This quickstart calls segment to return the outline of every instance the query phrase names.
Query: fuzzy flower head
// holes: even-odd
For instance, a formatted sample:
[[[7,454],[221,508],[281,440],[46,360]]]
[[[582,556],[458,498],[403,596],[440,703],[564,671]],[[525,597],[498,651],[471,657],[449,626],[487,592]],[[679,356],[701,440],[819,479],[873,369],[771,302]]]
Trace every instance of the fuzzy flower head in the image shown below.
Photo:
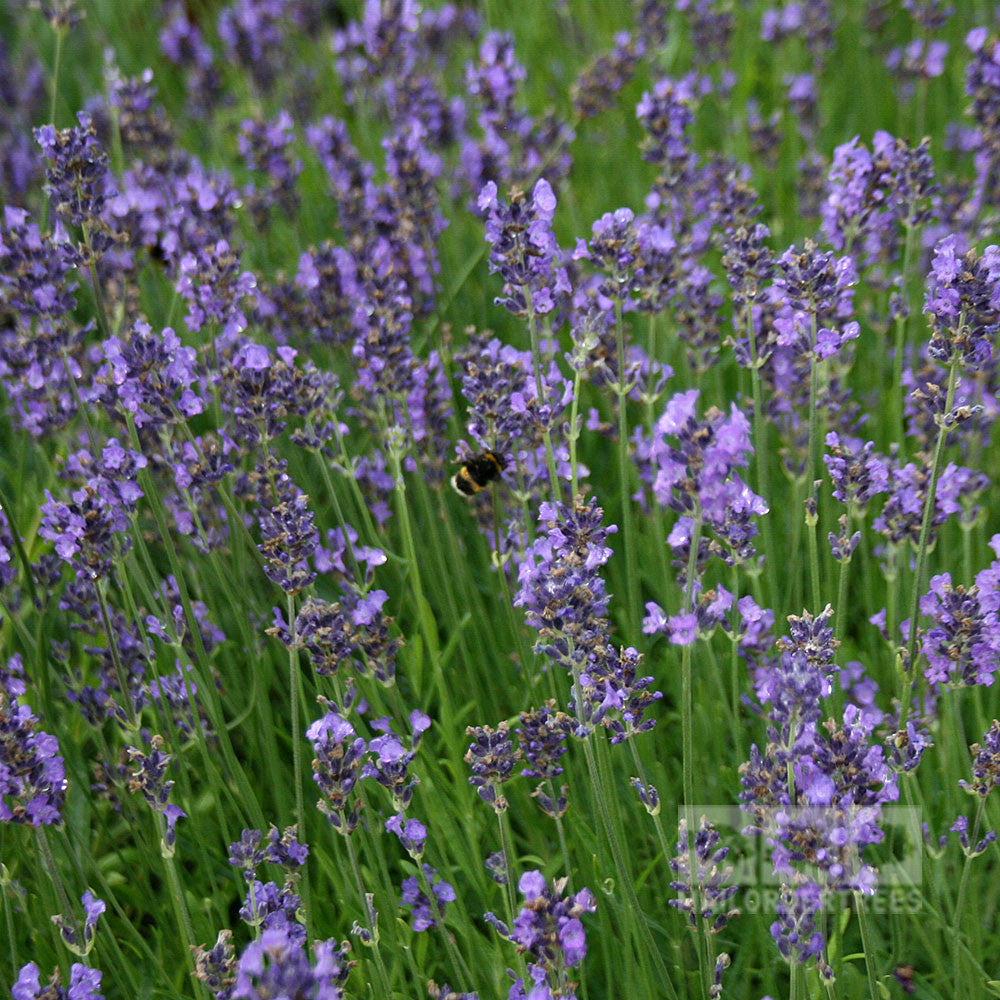
[[[600,570],[612,556],[607,537],[618,529],[614,526],[603,527],[603,511],[592,497],[587,503],[580,497],[572,503],[541,503],[539,510],[540,531],[519,569],[519,589],[513,604],[526,608],[528,624],[540,632],[536,649],[575,673],[585,674],[595,681],[608,678],[611,649],[609,643],[608,596]],[[576,706],[580,723],[586,731],[587,708]]]
[[[509,203],[502,201],[498,195],[497,185],[491,181],[484,186],[478,197],[478,210],[486,218],[485,237],[490,246],[489,263],[491,272],[499,274],[504,281],[503,294],[494,301],[518,316],[543,315],[553,312],[562,297],[570,293],[570,284],[552,228],[557,201],[550,184],[544,178],[537,180],[530,197],[517,190],[511,191]]]
[[[402,893],[400,906],[408,908],[412,927],[415,932],[421,932],[438,926],[443,919],[445,905],[457,898],[454,889],[449,883],[438,877],[436,870],[424,863],[423,871],[434,898],[433,903],[424,892],[417,877],[413,876],[406,878],[402,884]]]
[[[196,353],[193,348],[183,346],[174,330],[168,327],[157,333],[142,319],[135,322],[131,331],[122,337],[113,337],[103,343],[106,368],[102,378],[110,386],[105,401],[109,407],[132,415],[137,427],[173,424],[186,417],[192,417],[202,412],[203,404],[199,394],[195,369]]]
[[[823,906],[823,895],[820,886],[814,882],[804,881],[797,883],[795,887],[783,886],[777,909],[778,919],[770,926],[770,931],[780,954],[786,962],[804,964],[816,959],[822,974],[831,973],[825,978],[832,978],[832,971],[823,959],[825,944],[824,938],[817,928],[817,917]]]
[[[971,99],[969,112],[979,128],[982,140],[986,146],[995,152],[1000,146],[1000,56],[1000,40],[984,26],[971,30],[966,37],[966,45],[973,55],[966,68],[966,93]]]
[[[150,748],[148,754],[132,746],[125,748],[129,762],[137,766],[129,779],[129,791],[140,793],[152,810],[164,818],[161,827],[161,849],[165,856],[172,856],[176,838],[176,826],[179,819],[186,817],[186,813],[178,806],[169,802],[169,797],[174,781],[165,779],[166,771],[173,757],[163,752],[164,740],[160,735],[153,735],[150,740]]]
[[[550,887],[540,871],[525,871],[518,883],[518,890],[524,898],[524,904],[509,928],[489,912],[485,918],[526,957],[528,975],[536,987],[528,990],[520,980],[511,988],[509,998],[526,998],[530,996],[556,996],[576,1000],[574,985],[570,982],[568,970],[582,962],[586,954],[586,935],[581,917],[596,910],[596,903],[591,892],[586,887],[573,894],[565,894],[567,879],[555,879]]]
[[[716,537],[711,546],[706,538],[699,539],[698,571],[711,555],[718,555],[729,565],[751,559],[755,552],[752,540],[759,533],[755,519],[768,513],[767,504],[748,487],[735,470],[747,465],[752,452],[749,420],[734,403],[728,415],[713,407],[699,420],[697,413],[698,389],[676,393],[667,403],[649,438],[640,437],[637,450],[641,476],[661,505],[681,515],[668,540],[684,579],[695,519],[711,528]]]
[[[464,758],[472,773],[469,782],[476,788],[480,798],[498,813],[504,812],[509,806],[504,795],[498,792],[498,787],[514,776],[515,767],[522,755],[521,750],[515,747],[510,735],[508,722],[502,721],[494,731],[490,726],[468,727],[465,734],[474,738],[467,751]]]
[[[944,238],[935,246],[925,299],[924,311],[930,319],[932,332],[928,353],[942,365],[951,364],[954,355],[958,355],[963,368],[978,370],[993,358],[1000,319],[1000,247],[991,244],[979,255],[974,248],[966,250],[963,236],[953,234]]]
[[[104,210],[108,199],[116,194],[107,155],[100,143],[90,115],[82,111],[77,114],[78,126],[58,130],[49,124],[34,130],[35,138],[46,160],[46,189],[52,200],[56,212],[74,225],[86,226],[90,232],[90,250],[98,257],[111,246],[112,240],[104,219]]]
[[[235,983],[231,995],[234,1000],[273,1000],[280,997],[294,997],[300,1000],[342,1000],[344,984],[354,963],[347,960],[349,946],[346,942],[338,945],[332,939],[315,943],[313,961],[307,956],[305,943],[288,926],[277,926],[264,931],[258,940],[252,941],[244,950],[237,963]]]
[[[340,716],[332,705],[327,702],[328,712],[308,728],[306,735],[312,744],[315,755],[313,762],[313,779],[317,784],[323,797],[316,806],[326,816],[336,831],[346,836],[356,829],[362,804],[353,792],[359,779],[367,750],[364,739],[357,735],[352,725]]]
[[[28,705],[19,703],[7,690],[0,689],[0,822],[27,824],[36,827],[61,823],[67,785],[64,763],[55,737],[36,728],[37,720]]]
[[[693,93],[686,83],[665,78],[656,82],[651,90],[643,94],[636,108],[636,115],[646,135],[642,145],[642,154],[645,161],[661,166],[666,173],[675,174],[681,172],[687,165],[691,155],[690,140],[687,131],[694,119],[691,107]]]
[[[973,779],[971,783],[964,781],[958,782],[965,791],[983,798],[988,795],[993,788],[1000,786],[1000,723],[995,719],[985,734],[982,741],[969,747],[973,756],[972,767]]]
[[[733,866],[723,864],[731,851],[728,847],[719,847],[719,833],[703,816],[694,838],[695,876],[692,881],[690,869],[689,839],[686,818],[681,818],[678,828],[677,855],[668,863],[676,878],[669,886],[680,894],[678,898],[669,900],[669,904],[687,914],[690,925],[695,930],[699,924],[694,910],[693,880],[699,891],[701,904],[700,916],[713,934],[722,930],[739,911],[727,908],[726,904],[738,892],[738,886],[727,884],[733,875]]]
[[[72,963],[69,984],[65,988],[61,983],[59,969],[55,970],[43,989],[41,984],[38,966],[32,961],[21,968],[16,981],[11,988],[12,1000],[104,1000],[103,995],[100,991],[102,976],[102,972],[79,963]]]
[[[895,139],[885,131],[875,132],[870,150],[856,138],[836,148],[828,179],[827,196],[823,206],[823,230],[831,245],[838,251],[859,254],[864,262],[886,257],[895,250],[901,225],[913,226],[927,220],[929,197],[936,192],[928,139],[911,149],[903,139]]]
[[[991,686],[1000,663],[1000,619],[997,612],[1000,607],[1000,596],[988,574],[980,574],[984,590],[977,583],[967,588],[961,585],[952,585],[950,574],[944,573],[931,578],[929,592],[920,599],[920,612],[932,621],[923,631],[921,647],[927,661],[924,674],[930,684],[977,685]]]

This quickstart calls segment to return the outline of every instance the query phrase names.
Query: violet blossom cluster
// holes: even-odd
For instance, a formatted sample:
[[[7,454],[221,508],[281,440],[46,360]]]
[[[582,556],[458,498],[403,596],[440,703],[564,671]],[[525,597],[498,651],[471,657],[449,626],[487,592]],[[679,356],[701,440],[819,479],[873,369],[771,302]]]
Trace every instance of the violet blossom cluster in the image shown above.
[[[139,793],[157,816],[163,818],[160,824],[161,848],[166,854],[172,855],[175,847],[177,822],[187,815],[181,807],[168,800],[175,781],[165,779],[166,771],[173,757],[163,752],[164,740],[159,734],[150,737],[148,753],[130,745],[125,749],[129,762],[135,765],[135,769],[130,775],[128,788],[134,793]]]
[[[662,694],[649,691],[653,678],[639,675],[640,656],[633,648],[616,649],[611,641],[607,590],[599,571],[612,555],[606,539],[618,528],[602,526],[603,511],[592,497],[587,503],[580,497],[571,504],[544,502],[539,507],[539,524],[542,529],[518,569],[519,589],[513,604],[526,609],[527,624],[539,632],[535,650],[568,668],[572,676],[572,708],[576,716],[576,736],[587,736],[596,724],[611,730],[614,743],[651,729],[656,720],[642,718],[646,710]]]
[[[240,917],[258,934],[262,929],[281,928],[287,932],[289,939],[305,941],[306,933],[304,925],[298,922],[297,913],[301,905],[301,899],[295,892],[298,876],[297,869],[304,865],[309,853],[306,845],[298,840],[296,827],[288,827],[282,834],[273,826],[269,829],[267,844],[261,848],[262,833],[258,830],[243,830],[240,841],[229,845],[229,864],[242,870],[244,879],[248,887],[247,895],[240,910]],[[257,869],[265,862],[280,866],[286,875],[282,887],[273,881],[263,882],[257,878]]]
[[[25,824],[35,827],[47,826],[61,823],[67,787],[64,761],[56,737],[37,728],[38,721],[29,705],[18,700],[24,692],[23,682],[9,678],[6,686],[0,690],[0,822]]]
[[[700,390],[694,389],[675,394],[668,402],[650,437],[636,431],[636,459],[642,481],[661,505],[680,515],[667,540],[673,551],[681,585],[688,586],[687,569],[696,524],[708,527],[716,537],[699,536],[695,570],[698,577],[708,559],[718,555],[728,566],[749,561],[756,555],[753,540],[759,531],[754,519],[768,514],[767,503],[747,486],[736,470],[748,464],[752,451],[749,421],[734,402],[728,415],[713,406],[700,421],[695,413]]]
[[[991,686],[1000,663],[1000,581],[999,562],[994,562],[992,566],[980,572],[972,586],[954,585],[948,572],[931,577],[929,592],[920,598],[919,613],[930,621],[920,629],[920,648],[926,660],[924,675],[929,684],[963,686],[978,685]],[[1000,545],[1000,537],[994,535],[994,545]]]
[[[348,960],[350,946],[345,942],[338,945],[333,939],[313,942],[313,959],[307,955],[305,938],[293,933],[291,927],[283,925],[264,930],[260,937],[246,946],[236,963],[234,980],[228,995],[233,1000],[264,1000],[278,996],[300,997],[306,1000],[341,1000],[348,975],[355,963]]]
[[[997,330],[1000,325],[1000,247],[989,245],[980,256],[974,248],[965,250],[965,239],[958,234],[951,234],[935,246],[927,287],[924,310],[931,322],[932,332],[928,353],[943,366],[959,361],[963,367],[975,370],[993,358]]]
[[[72,963],[68,984],[63,986],[58,968],[54,970],[43,989],[40,979],[40,972],[36,963],[30,961],[20,969],[16,981],[11,988],[12,1000],[105,1000],[101,991],[102,972],[80,963]]]
[[[497,184],[490,180],[479,194],[477,203],[479,211],[486,219],[485,238],[490,245],[489,264],[491,272],[499,274],[503,280],[503,295],[494,300],[516,316],[533,318],[551,313],[571,290],[567,272],[561,261],[561,253],[551,228],[557,201],[549,182],[542,177],[535,184],[530,197],[519,191],[512,191],[509,202],[499,199]]]
[[[550,886],[540,871],[526,871],[518,881],[518,890],[524,898],[524,904],[509,928],[492,913],[486,913],[485,918],[506,939],[513,943],[527,959],[527,979],[516,978],[508,993],[508,1000],[526,1000],[537,995],[559,996],[571,1000],[576,1000],[575,983],[570,980],[569,970],[582,962],[586,954],[586,934],[581,917],[597,910],[592,892],[584,888],[573,894],[566,894],[567,879],[555,879]]]

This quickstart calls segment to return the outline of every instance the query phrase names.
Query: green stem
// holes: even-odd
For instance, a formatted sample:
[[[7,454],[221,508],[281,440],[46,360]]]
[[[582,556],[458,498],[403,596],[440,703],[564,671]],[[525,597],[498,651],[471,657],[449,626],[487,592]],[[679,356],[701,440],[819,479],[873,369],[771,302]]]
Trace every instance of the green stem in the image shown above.
[[[815,307],[810,309],[810,354],[811,354],[808,425],[809,436],[806,480],[805,487],[807,499],[814,495],[814,485],[818,469],[819,428],[818,399],[819,373],[820,360],[816,354],[817,322]],[[811,601],[814,613],[818,613],[821,607],[820,598],[818,555],[818,515],[817,520],[807,524],[807,532],[810,557],[810,573]]]
[[[963,911],[971,867],[972,857],[966,854],[953,916],[952,925],[954,932],[953,942],[955,967],[955,985],[961,984],[964,974],[964,964],[962,960],[961,936],[958,929],[961,925]],[[985,797],[980,797],[978,802],[976,815],[970,840],[970,845],[974,847],[976,843],[985,807]]]
[[[406,486],[402,469],[400,452],[394,449],[390,454],[393,465],[397,506],[407,562],[407,574],[411,580],[417,615],[426,648],[426,654],[430,660],[441,703],[442,720],[447,732],[454,717],[450,687],[445,678],[441,666],[438,641],[430,608],[424,594],[420,570],[406,498]]]
[[[525,288],[529,330],[536,389],[537,405],[541,407],[544,401],[544,385],[542,377],[541,358],[536,316],[533,306],[531,292]],[[561,493],[560,484],[551,437],[550,429],[547,425],[543,430],[543,438],[545,446],[547,463],[553,499],[557,502],[561,501]]]
[[[139,729],[138,717],[128,683],[128,676],[121,659],[114,633],[106,593],[106,580],[96,580],[94,588],[100,611],[102,622],[113,664],[118,685],[120,689],[124,708],[128,717],[130,730],[134,733]]]
[[[892,408],[895,430],[893,440],[899,444],[901,462],[905,462],[906,455],[904,424],[903,373],[909,298],[908,290],[915,230],[912,220],[909,216],[904,223],[906,232],[905,236],[901,294],[905,308],[896,318],[895,323],[894,362],[895,370],[892,387]]]
[[[515,874],[512,862],[512,855],[510,847],[510,833],[505,810],[498,810],[496,813],[498,822],[501,850],[504,860],[504,869],[506,876],[505,891],[508,921],[512,926],[516,909],[514,891]]]
[[[356,889],[363,912],[365,922],[371,935],[371,949],[381,985],[381,995],[386,998],[393,996],[390,986],[390,982],[381,956],[376,927],[372,917],[364,889],[357,857],[350,833],[347,833],[347,815],[341,814],[341,829],[345,831],[344,838],[346,842]]]
[[[838,584],[837,603],[835,609],[835,646],[839,646],[842,640],[846,619],[847,605],[848,571],[851,561],[850,555],[840,561]]]
[[[301,674],[296,637],[296,616],[294,595],[287,594],[287,606],[288,626],[291,638],[288,651],[289,663],[289,694],[291,702],[291,730],[296,819],[298,837],[307,838],[305,821],[304,794],[302,782],[302,741],[304,737],[301,728],[300,716],[302,692]],[[307,870],[303,869],[301,885],[308,937],[311,918],[311,909]]]
[[[621,849],[608,809],[607,803],[599,777],[591,743],[592,736],[582,740],[593,794],[609,844],[618,880],[626,896],[626,908],[637,947],[651,962],[659,981],[666,989],[668,996],[674,1000],[678,1000],[677,993],[655,942],[647,925],[629,873],[625,865]]]
[[[46,830],[44,826],[37,826],[35,830],[35,836],[41,858],[42,864],[59,900],[60,907],[63,911],[65,917],[73,926],[76,942],[83,947],[83,935],[76,911],[69,897],[57,868],[48,839]]]
[[[778,599],[777,581],[775,565],[776,551],[773,538],[772,523],[774,500],[771,494],[769,466],[768,427],[764,417],[760,368],[761,362],[758,358],[752,312],[748,305],[746,312],[746,326],[751,358],[751,381],[753,400],[753,433],[757,479],[757,492],[769,506],[769,514],[761,518],[765,555],[765,573],[767,578],[768,598],[772,603]]]
[[[618,400],[618,438],[619,486],[621,497],[622,545],[625,552],[626,576],[626,607],[625,622],[631,634],[636,632],[636,615],[640,614],[638,572],[635,556],[635,531],[632,518],[628,448],[629,444],[627,404],[628,385],[626,381],[628,373],[621,299],[615,298],[616,337],[619,372],[619,382],[616,392]]]
[[[189,914],[185,903],[175,862],[173,856],[165,856],[164,861],[166,873],[176,917],[182,937],[187,946],[184,950],[189,973],[194,979],[195,967],[192,949],[196,944]],[[207,996],[211,997],[211,993],[204,983],[201,987]],[[158,816],[161,826],[162,835],[162,816]]]
[[[869,992],[871,1000],[880,1000],[881,995],[879,991],[874,966],[874,945],[862,894],[857,889],[853,892],[862,941]]]
[[[88,262],[100,330],[103,337],[110,338],[112,331],[105,305],[102,289],[97,272],[96,261],[93,251],[89,228],[86,223],[82,223],[81,227],[87,252]]]
[[[919,605],[922,583],[927,561],[927,552],[936,498],[936,489],[948,430],[945,421],[953,406],[959,365],[961,357],[956,350],[950,364],[946,399],[943,413],[939,420],[938,435],[932,460],[931,475],[926,494],[911,596],[909,633],[905,667],[906,677],[900,707],[900,728],[905,727],[913,685],[916,675],[916,647]],[[959,329],[964,325],[964,312],[959,318]]]

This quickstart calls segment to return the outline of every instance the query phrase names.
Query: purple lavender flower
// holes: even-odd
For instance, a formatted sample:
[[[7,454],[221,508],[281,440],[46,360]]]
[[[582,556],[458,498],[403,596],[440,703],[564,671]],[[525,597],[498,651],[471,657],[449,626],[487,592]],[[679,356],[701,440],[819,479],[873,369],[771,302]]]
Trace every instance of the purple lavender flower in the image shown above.
[[[573,728],[571,717],[557,710],[555,700],[550,700],[538,709],[520,713],[521,728],[515,729],[526,766],[521,771],[521,775],[539,782],[532,794],[546,814],[561,817],[566,811],[565,786],[555,801],[550,794],[552,780],[565,771],[559,761],[567,751],[566,740]]]
[[[112,388],[105,400],[109,407],[121,409],[132,415],[137,428],[175,423],[181,417],[192,417],[204,411],[195,370],[196,354],[193,348],[183,346],[173,329],[167,327],[158,335],[144,320],[138,320],[125,338],[112,337],[102,345],[107,366],[104,377]]]
[[[194,977],[205,985],[217,1000],[230,1000],[236,977],[236,960],[235,951],[232,945],[232,931],[225,929],[219,932],[215,946],[209,949],[202,946],[192,948],[195,965]]]
[[[446,983],[440,986],[432,980],[428,982],[427,986],[428,994],[432,1000],[480,1000],[479,994],[475,991],[467,993],[452,989],[450,985]]]
[[[738,307],[743,307],[755,301],[761,289],[773,277],[774,265],[772,252],[765,242],[771,234],[767,226],[757,222],[753,227],[740,227],[727,233],[724,243],[722,262],[734,293],[733,302]]]
[[[110,575],[113,561],[130,547],[131,539],[127,534],[128,522],[125,511],[119,503],[110,502],[95,485],[89,484],[73,493],[69,503],[57,501],[46,491],[47,500],[43,506],[39,535],[54,543],[56,553],[76,571],[93,581]]]
[[[643,141],[643,159],[659,166],[667,176],[679,176],[690,166],[691,148],[687,131],[694,119],[691,104],[694,95],[686,85],[664,77],[655,83],[652,90],[643,94],[636,108],[636,115],[646,135]]]
[[[841,503],[845,504],[854,515],[862,516],[872,498],[889,490],[889,469],[885,461],[874,450],[874,443],[870,441],[863,443],[860,439],[848,437],[842,438],[834,430],[826,435],[826,444],[830,451],[824,458],[833,486],[833,497]]]
[[[168,61],[185,70],[189,105],[195,117],[203,117],[219,97],[220,85],[219,76],[214,67],[214,53],[206,42],[198,25],[190,19],[183,3],[175,2],[168,10],[169,16],[164,17],[164,26],[159,34],[160,45],[164,55]]]
[[[173,780],[165,780],[166,771],[173,758],[163,752],[164,740],[158,735],[154,735],[149,739],[150,749],[148,754],[132,746],[125,747],[129,762],[136,765],[136,770],[130,775],[129,790],[140,793],[150,807],[162,820],[159,825],[161,836],[161,849],[172,856],[176,838],[176,825],[180,818],[186,818],[186,813],[178,806],[169,802],[169,795],[174,784]]]
[[[52,917],[52,921],[59,930],[62,941],[70,951],[82,958],[86,957],[93,948],[98,920],[106,911],[106,905],[103,900],[96,898],[91,891],[87,890],[80,899],[84,910],[84,921],[82,929],[82,940],[78,940],[78,929],[75,923],[61,914]]]
[[[437,871],[428,865],[423,863],[423,871],[434,898],[433,904],[420,887],[420,883],[417,877],[411,876],[403,880],[400,908],[408,907],[412,929],[416,932],[421,932],[438,926],[443,919],[445,905],[457,898],[453,887],[447,882],[437,877]]]
[[[476,61],[466,65],[466,85],[477,112],[477,122],[483,134],[479,140],[468,137],[462,145],[461,158],[469,189],[476,196],[487,183],[524,185],[543,169],[554,182],[569,172],[570,160],[565,148],[574,136],[570,128],[550,114],[537,120],[517,107],[518,92],[526,74],[514,53],[513,38],[510,34],[492,31],[483,36]]]
[[[262,540],[258,547],[267,560],[264,569],[265,575],[287,594],[297,594],[314,581],[317,573],[309,567],[309,559],[315,552],[319,539],[315,524],[315,516],[308,505],[308,499],[285,475],[276,481],[276,504],[268,509],[260,509],[258,516]]]
[[[884,742],[890,765],[898,772],[906,772],[914,770],[919,764],[926,749],[934,745],[927,729],[921,727],[912,719],[908,719],[905,730],[900,730],[890,734]]]
[[[46,191],[52,200],[56,212],[75,225],[84,226],[86,246],[83,250],[84,258],[99,257],[111,246],[112,238],[103,214],[107,201],[117,193],[109,168],[108,157],[98,140],[90,115],[80,111],[77,116],[79,126],[57,131],[51,124],[33,130],[36,140],[48,162],[46,169]]]
[[[962,686],[978,684],[991,686],[1000,663],[1000,594],[993,587],[988,575],[980,574],[984,586],[976,584],[968,588],[952,585],[950,574],[944,573],[931,577],[929,592],[920,599],[920,613],[932,619],[931,625],[923,630],[921,648],[927,660],[924,673],[929,683]]]
[[[325,702],[327,713],[311,724],[306,733],[316,755],[313,761],[313,779],[319,787],[323,797],[317,804],[317,808],[326,816],[337,832],[345,836],[353,833],[358,824],[361,801],[352,795],[361,774],[366,747],[364,739],[357,735],[352,725],[341,717],[329,702]]]
[[[720,555],[728,565],[752,558],[754,551],[752,540],[759,532],[753,519],[769,512],[766,503],[750,490],[734,470],[748,463],[752,450],[749,421],[734,403],[728,416],[715,408],[708,409],[702,421],[697,420],[695,409],[700,392],[695,389],[674,395],[668,402],[649,439],[640,437],[637,453],[641,477],[660,504],[682,515],[668,538],[684,581],[695,518],[716,532],[724,547],[717,542],[710,546],[708,537],[699,538],[698,571],[711,555]]]
[[[157,90],[153,83],[153,71],[147,68],[141,75],[124,79],[115,73],[108,82],[109,94],[108,103],[116,119],[123,146],[128,153],[142,160],[154,162],[166,160],[173,153],[174,141],[173,133],[162,106],[155,102]]]
[[[298,920],[297,916],[302,904],[301,897],[294,891],[298,880],[294,875],[288,874],[282,887],[272,880],[265,883],[252,878],[248,880],[247,894],[239,912],[240,918],[257,932],[261,928],[280,928],[287,931],[289,939],[306,941],[306,929]]]
[[[912,92],[916,81],[936,78],[944,74],[945,62],[949,47],[946,41],[917,38],[903,46],[892,49],[886,59],[886,65],[890,72],[903,82],[904,95],[909,96]]]
[[[297,997],[303,1000],[339,1000],[343,995],[343,986],[354,963],[347,959],[350,949],[347,941],[338,945],[331,939],[314,943],[314,961],[310,961],[305,949],[305,941],[294,934],[289,926],[280,926],[265,930],[259,939],[246,946],[237,963],[235,984],[230,995],[235,1000],[265,1000],[277,997]]]
[[[568,970],[581,962],[586,954],[586,936],[581,916],[597,909],[593,894],[586,887],[571,895],[564,895],[568,879],[555,879],[550,887],[540,871],[526,871],[519,880],[518,888],[525,901],[510,929],[489,912],[484,918],[495,927],[503,937],[517,946],[519,952],[527,956],[527,974],[534,987],[518,978],[509,993],[510,1000],[525,1000],[536,993],[540,995],[557,995],[570,1000],[576,1000],[575,985],[570,981]]]
[[[36,728],[37,720],[28,705],[19,703],[7,690],[0,690],[0,822],[28,824],[35,827],[61,823],[67,785],[64,763],[55,737]]]
[[[602,526],[603,511],[592,497],[587,503],[580,497],[573,504],[541,503],[539,510],[540,533],[519,567],[519,589],[513,604],[526,608],[528,624],[540,632],[535,649],[566,667],[572,673],[578,737],[589,732],[594,722],[593,714],[608,694],[615,699],[615,689],[623,696],[622,707],[634,692],[644,704],[649,695],[641,695],[646,685],[630,675],[631,655],[623,659],[611,648],[606,589],[599,570],[612,556],[606,538],[618,528]],[[605,724],[610,724],[617,716],[608,714]]]
[[[1000,323],[1000,249],[995,245],[988,246],[980,257],[974,248],[963,252],[964,240],[959,234],[951,234],[936,245],[927,287],[924,310],[931,320],[932,335],[928,353],[942,365],[949,365],[957,354],[963,366],[974,370],[989,362],[993,355],[997,328]]]
[[[361,777],[373,779],[389,791],[393,800],[393,807],[400,813],[410,805],[414,789],[419,782],[418,777],[409,773],[410,766],[415,758],[423,733],[431,727],[431,720],[426,714],[418,710],[412,710],[409,719],[412,731],[411,746],[408,751],[398,736],[392,731],[391,720],[386,717],[372,722],[372,728],[384,734],[372,739],[367,746],[372,756],[362,769]]]
[[[907,540],[915,546],[919,540],[925,500],[930,478],[930,466],[924,462],[919,466],[912,462],[900,467],[897,461],[889,460],[890,486],[884,507],[873,523],[874,529],[883,535],[890,544],[897,546]],[[935,505],[931,523],[932,529],[937,529],[953,515],[964,511],[966,506],[974,507],[974,497],[988,485],[983,474],[949,462],[940,474],[935,495]]]
[[[490,180],[480,192],[477,203],[480,213],[486,218],[485,237],[491,247],[489,262],[491,272],[499,274],[503,280],[503,294],[494,301],[519,317],[544,315],[553,311],[570,289],[567,273],[561,262],[561,254],[552,231],[552,223],[557,202],[550,184],[543,178],[536,182],[530,200],[522,192],[512,191],[509,204],[498,198],[497,185]]]
[[[718,933],[740,911],[726,908],[726,904],[738,892],[738,886],[727,884],[733,873],[733,867],[724,863],[730,851],[730,847],[718,847],[719,833],[703,816],[694,839],[695,877],[701,905],[700,914],[694,913],[694,899],[690,869],[689,839],[686,819],[681,818],[678,827],[677,854],[668,864],[676,879],[669,886],[682,895],[677,898],[668,900],[668,904],[687,914],[691,928],[698,928],[699,917],[712,934]]]
[[[835,149],[828,179],[828,193],[823,206],[823,230],[834,249],[861,256],[863,262],[890,259],[897,249],[899,225],[913,226],[927,220],[929,198],[936,192],[928,139],[912,150],[904,140],[894,138],[883,130],[873,136],[871,153],[856,137]]]
[[[419,861],[422,855],[427,836],[427,830],[423,823],[414,818],[406,819],[402,813],[391,816],[385,823],[385,829],[396,835],[403,847],[413,859]]]
[[[389,596],[384,590],[373,590],[362,594],[346,589],[343,598],[332,604],[310,596],[303,603],[296,618],[295,633],[298,642],[305,648],[316,671],[321,676],[330,676],[336,673],[342,663],[350,663],[360,673],[370,672],[382,683],[389,683],[394,676],[396,655],[401,641],[390,637],[388,629],[394,619],[383,615],[382,609]]]
[[[617,94],[633,78],[638,63],[646,53],[646,44],[643,37],[634,37],[631,33],[623,31],[615,35],[613,48],[597,56],[580,73],[571,87],[571,98],[577,118],[584,121],[612,108]]]
[[[994,787],[1000,786],[1000,722],[994,721],[985,733],[982,742],[971,745],[970,750],[973,755],[972,769],[973,781],[970,783],[963,780],[958,783],[963,789],[982,798],[986,797]]]
[[[302,253],[295,284],[304,292],[306,321],[319,339],[326,343],[337,344],[348,343],[354,332],[354,301],[361,293],[355,259],[348,250],[327,241],[319,248]]]
[[[268,92],[285,65],[282,60],[287,25],[284,21],[286,3],[281,0],[241,0],[226,7],[219,12],[218,33],[230,60],[246,68],[259,88]]]
[[[506,811],[508,803],[504,795],[498,792],[498,787],[513,777],[515,768],[522,755],[521,749],[515,748],[510,736],[509,724],[503,720],[495,730],[489,726],[467,728],[466,735],[475,737],[464,757],[472,772],[469,782],[477,789],[477,795],[498,813]]]
[[[44,989],[41,985],[38,966],[34,962],[30,962],[21,968],[16,981],[11,988],[12,1000],[104,1000],[103,995],[100,991],[102,976],[102,972],[79,963],[72,963],[69,984],[66,988],[61,985],[59,970],[55,969]]]
[[[72,323],[69,315],[76,304],[71,273],[83,260],[69,242],[60,224],[52,237],[42,235],[24,210],[6,206],[0,233],[0,302],[13,320],[0,336],[0,370],[5,387],[23,427],[36,436],[64,426],[77,411],[76,399],[71,391],[71,380],[77,381],[78,395],[86,398],[86,390],[80,386],[82,345],[89,328]]]
[[[248,325],[243,303],[246,299],[252,304],[256,303],[256,278],[250,271],[240,271],[240,253],[231,249],[228,241],[221,239],[214,244],[186,254],[180,258],[176,290],[189,306],[185,320],[189,328],[196,333],[209,324],[214,324],[222,335],[224,343],[231,343]]]
[[[826,966],[821,957],[825,946],[823,936],[816,928],[816,917],[823,905],[821,887],[814,882],[806,881],[798,883],[794,889],[790,886],[783,886],[778,904],[778,919],[771,926],[770,930],[781,955],[789,963],[796,962],[804,964],[815,958],[821,963],[821,970]]]

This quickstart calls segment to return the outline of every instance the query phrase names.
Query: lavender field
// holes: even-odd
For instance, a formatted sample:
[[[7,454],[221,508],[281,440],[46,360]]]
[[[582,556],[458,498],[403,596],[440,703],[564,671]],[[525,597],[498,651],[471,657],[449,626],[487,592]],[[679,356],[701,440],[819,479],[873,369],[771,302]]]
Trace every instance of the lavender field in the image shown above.
[[[992,0],[424,0],[0,0],[0,996],[20,1000],[872,1000],[1000,997],[1000,698],[1000,346],[1000,10]]]

